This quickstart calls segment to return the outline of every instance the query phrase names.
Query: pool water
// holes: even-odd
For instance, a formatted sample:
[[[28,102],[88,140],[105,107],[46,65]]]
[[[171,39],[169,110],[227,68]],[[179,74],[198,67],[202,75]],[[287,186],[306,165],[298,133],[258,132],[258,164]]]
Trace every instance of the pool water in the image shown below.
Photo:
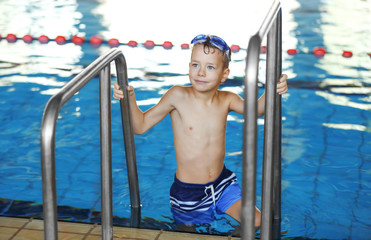
[[[371,131],[371,96],[371,60],[367,53],[371,51],[370,38],[370,8],[367,1],[349,2],[345,0],[318,1],[290,0],[283,3],[283,72],[289,75],[289,93],[283,96],[282,107],[283,124],[282,139],[282,236],[287,238],[300,237],[315,239],[368,239],[371,234],[371,193],[370,189]],[[110,48],[106,43],[96,48],[87,43],[80,46],[69,42],[59,46],[54,40],[44,45],[37,41],[27,44],[20,39],[13,44],[1,39],[0,44],[0,214],[6,216],[26,216],[41,217],[42,192],[40,154],[40,127],[43,110],[48,99],[85,67]],[[57,126],[56,143],[57,196],[59,218],[66,220],[88,222],[99,222],[100,200],[99,100],[98,79],[95,78],[62,107]],[[110,21],[110,13],[102,14],[102,9],[114,1],[65,1],[47,4],[42,1],[26,2],[0,1],[0,35],[15,33],[20,36],[29,33],[36,35],[47,34],[52,38],[58,35],[70,36],[79,33],[88,37],[99,33],[105,37],[134,38],[137,33],[128,31],[127,36]],[[144,135],[135,136],[136,151],[142,209],[142,227],[171,229],[177,230],[173,222],[169,206],[169,190],[173,180],[176,167],[169,116]],[[141,109],[146,110],[155,104],[167,89],[176,84],[188,85],[188,63],[191,50],[182,50],[178,45],[182,42],[188,42],[195,34],[185,36],[179,33],[168,39],[176,44],[172,50],[166,50],[158,46],[150,50],[140,45],[135,48],[124,45],[119,46],[127,59],[129,82],[135,87],[137,99]],[[113,179],[114,224],[127,226],[130,216],[130,204],[121,125],[119,102],[112,99]],[[241,184],[242,138],[243,117],[232,112],[228,117],[226,166],[236,172]],[[232,55],[230,79],[220,87],[242,95],[245,61],[245,50]],[[218,214],[216,222],[196,228],[199,233],[232,234],[239,224],[228,216]],[[261,205],[261,168],[263,132],[263,119],[259,119],[257,205]],[[247,46],[247,39],[228,29],[221,37],[232,35],[241,47]],[[315,46],[326,47],[327,53],[321,59],[310,53]],[[34,25],[12,20],[9,16],[21,16],[32,20]],[[341,57],[342,50],[352,50],[355,55],[351,58]],[[264,67],[260,73],[260,95],[264,90]],[[298,49],[298,55],[288,55],[285,51],[290,48]],[[261,65],[265,65],[265,55],[261,54]],[[59,23],[60,19],[65,19],[64,25]],[[359,18],[351,17],[355,12]],[[52,23],[61,25],[57,29]]]

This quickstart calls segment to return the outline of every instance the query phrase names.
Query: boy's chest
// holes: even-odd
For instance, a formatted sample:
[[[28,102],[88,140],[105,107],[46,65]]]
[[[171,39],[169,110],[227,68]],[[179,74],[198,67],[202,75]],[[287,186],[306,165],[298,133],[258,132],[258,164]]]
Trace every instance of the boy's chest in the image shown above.
[[[177,109],[179,120],[178,118],[180,124],[189,129],[196,130],[203,130],[210,129],[225,128],[226,121],[228,113],[228,108],[222,105],[208,106],[207,107],[200,105],[194,104],[184,105],[184,106],[180,105]]]

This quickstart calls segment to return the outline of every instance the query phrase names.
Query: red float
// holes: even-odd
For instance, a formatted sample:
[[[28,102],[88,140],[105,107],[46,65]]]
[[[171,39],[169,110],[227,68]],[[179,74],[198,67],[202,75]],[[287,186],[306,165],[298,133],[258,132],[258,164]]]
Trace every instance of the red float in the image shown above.
[[[267,49],[267,47],[266,46],[262,46],[261,49],[261,53],[266,53]]]
[[[26,43],[31,43],[33,41],[33,37],[31,35],[28,34],[26,35],[21,39]]]
[[[350,51],[343,51],[342,56],[348,58],[352,57],[353,55],[354,54]]]
[[[297,50],[295,49],[288,49],[287,52],[289,55],[296,55],[297,54]]]
[[[92,36],[90,39],[90,43],[93,45],[100,46],[98,45],[102,44],[103,41],[101,37],[97,36]]]
[[[173,46],[172,42],[168,41],[165,41],[162,45],[164,49],[171,49]]]
[[[49,42],[49,38],[45,35],[40,35],[42,36],[39,36],[38,40],[40,43],[45,44]]]
[[[313,54],[317,57],[322,57],[326,54],[326,50],[324,48],[320,47],[315,47],[313,51]]]
[[[6,40],[11,43],[16,42],[17,38],[15,34],[9,34],[6,36]]]
[[[66,42],[66,38],[63,36],[57,36],[55,39],[55,40],[57,43],[57,44],[61,45],[65,43]]]
[[[240,46],[236,45],[231,45],[230,49],[231,49],[232,52],[236,52],[240,51]]]
[[[71,40],[74,44],[78,45],[82,45],[83,44],[85,39],[82,37],[77,36],[73,36]]]
[[[155,45],[154,41],[150,40],[147,40],[144,44],[145,48],[149,49],[153,49]]]
[[[139,44],[135,41],[132,40],[128,42],[128,45],[131,47],[135,47]]]
[[[181,44],[181,49],[189,49],[189,44],[188,43],[185,43]]]
[[[119,43],[118,39],[114,38],[108,40],[108,44],[112,47],[116,47],[119,46],[120,43]]]

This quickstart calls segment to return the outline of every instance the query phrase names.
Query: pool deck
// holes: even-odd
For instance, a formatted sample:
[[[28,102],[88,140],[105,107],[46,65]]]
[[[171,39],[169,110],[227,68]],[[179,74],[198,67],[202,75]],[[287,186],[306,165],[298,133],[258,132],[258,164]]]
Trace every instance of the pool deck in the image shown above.
[[[114,239],[147,240],[182,240],[191,239],[209,240],[213,239],[218,240],[226,239],[236,240],[241,239],[230,236],[223,236],[207,235],[187,233],[172,232],[161,230],[155,230],[120,227],[113,227],[113,231]],[[43,224],[43,220],[28,218],[22,218],[4,217],[0,216],[0,240],[40,240],[44,239]],[[58,222],[58,239],[79,240],[97,240],[101,239],[101,226],[97,224],[89,224],[66,222]]]

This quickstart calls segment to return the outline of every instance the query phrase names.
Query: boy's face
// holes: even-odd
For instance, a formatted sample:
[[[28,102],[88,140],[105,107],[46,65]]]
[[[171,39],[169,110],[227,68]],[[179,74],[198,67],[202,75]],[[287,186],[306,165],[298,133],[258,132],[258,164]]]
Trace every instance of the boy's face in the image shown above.
[[[217,49],[212,49],[207,53],[204,52],[204,45],[198,44],[193,47],[193,49],[191,57],[191,61],[189,65],[189,76],[192,86],[198,90],[203,91],[216,90],[222,82],[226,81],[229,74],[229,68],[224,68],[223,61],[223,55],[221,51]]]

